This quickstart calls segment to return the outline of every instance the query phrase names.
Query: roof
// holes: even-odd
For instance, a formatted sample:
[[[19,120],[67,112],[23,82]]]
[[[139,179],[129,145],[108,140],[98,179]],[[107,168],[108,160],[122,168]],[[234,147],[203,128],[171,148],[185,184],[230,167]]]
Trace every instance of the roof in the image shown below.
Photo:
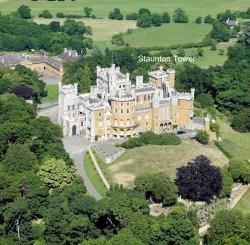
[[[155,92],[155,89],[152,87],[143,87],[139,88],[136,88],[135,91],[137,93],[151,92]]]
[[[0,66],[14,66],[18,64],[22,61],[24,57],[22,55],[18,54],[8,54],[4,55],[1,55],[0,58]]]
[[[225,22],[230,26],[237,26],[238,22],[237,24],[237,20],[231,20],[229,19]]]
[[[72,62],[77,60],[79,58],[77,50],[68,50],[64,52],[59,55],[58,57],[63,60],[66,61]]]

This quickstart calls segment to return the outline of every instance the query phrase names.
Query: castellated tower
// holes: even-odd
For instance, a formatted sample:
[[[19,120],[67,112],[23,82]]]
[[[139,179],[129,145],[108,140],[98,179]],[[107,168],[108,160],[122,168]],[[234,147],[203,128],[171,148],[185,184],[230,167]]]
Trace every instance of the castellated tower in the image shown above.
[[[75,120],[75,118],[77,114],[77,106],[78,94],[77,96],[78,90],[78,84],[76,83],[73,85],[63,85],[60,81],[59,86],[59,103],[58,122],[62,125],[63,129],[64,135],[75,135],[78,133],[77,126]]]

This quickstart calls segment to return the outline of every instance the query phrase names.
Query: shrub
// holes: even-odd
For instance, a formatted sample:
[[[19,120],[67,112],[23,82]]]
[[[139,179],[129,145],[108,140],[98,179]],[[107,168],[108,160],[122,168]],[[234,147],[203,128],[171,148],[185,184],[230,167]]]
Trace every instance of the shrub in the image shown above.
[[[209,139],[209,135],[206,131],[200,130],[196,135],[196,137],[197,141],[205,145],[206,144],[208,144]]]
[[[44,10],[40,15],[39,13],[39,17],[45,18],[49,19],[54,17],[53,16],[49,11],[50,10]]]
[[[210,130],[213,132],[215,132],[217,137],[220,135],[220,125],[218,123],[210,122]]]
[[[231,191],[233,184],[233,180],[229,172],[227,167],[225,167],[221,169],[222,179],[222,188],[219,194],[220,199],[221,198],[230,197],[231,193]]]
[[[148,144],[155,145],[175,145],[180,144],[180,139],[173,133],[163,133],[158,135],[151,131],[148,131],[144,133],[139,137],[135,138],[128,138],[130,139],[121,144],[121,146],[128,149],[141,146],[144,145],[150,145]]]
[[[202,17],[197,17],[195,21],[197,24],[201,24],[202,22]]]
[[[234,160],[229,163],[229,165],[228,170],[232,177],[235,182],[243,183],[244,184],[248,184],[250,181],[250,163],[245,160]]]
[[[65,14],[61,12],[59,12],[55,15],[59,18],[65,18]]]
[[[137,20],[138,18],[138,14],[134,12],[134,13],[127,14],[126,16],[126,20]]]

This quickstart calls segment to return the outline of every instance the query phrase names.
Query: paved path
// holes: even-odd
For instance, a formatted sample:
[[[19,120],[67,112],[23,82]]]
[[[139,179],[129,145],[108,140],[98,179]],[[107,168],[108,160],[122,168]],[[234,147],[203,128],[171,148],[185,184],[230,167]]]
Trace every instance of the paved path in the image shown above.
[[[89,140],[86,139],[82,136],[75,136],[71,137],[68,137],[63,139],[64,146],[66,150],[71,156],[74,160],[77,169],[79,174],[83,179],[88,192],[97,200],[101,199],[102,197],[97,191],[90,181],[84,168],[83,159],[84,154],[88,149],[90,144]]]

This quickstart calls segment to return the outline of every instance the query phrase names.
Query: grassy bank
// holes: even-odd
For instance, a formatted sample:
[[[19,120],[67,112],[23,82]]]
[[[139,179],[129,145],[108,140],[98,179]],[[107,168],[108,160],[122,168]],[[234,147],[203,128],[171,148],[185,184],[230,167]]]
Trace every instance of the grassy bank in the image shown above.
[[[234,208],[234,209],[242,211],[245,214],[249,214],[250,212],[249,206],[250,202],[250,189],[248,189],[248,190],[237,204]]]
[[[86,152],[84,156],[84,167],[88,176],[89,179],[93,185],[96,189],[99,194],[103,197],[107,196],[106,195],[107,189],[98,173],[96,169],[88,152]]]

